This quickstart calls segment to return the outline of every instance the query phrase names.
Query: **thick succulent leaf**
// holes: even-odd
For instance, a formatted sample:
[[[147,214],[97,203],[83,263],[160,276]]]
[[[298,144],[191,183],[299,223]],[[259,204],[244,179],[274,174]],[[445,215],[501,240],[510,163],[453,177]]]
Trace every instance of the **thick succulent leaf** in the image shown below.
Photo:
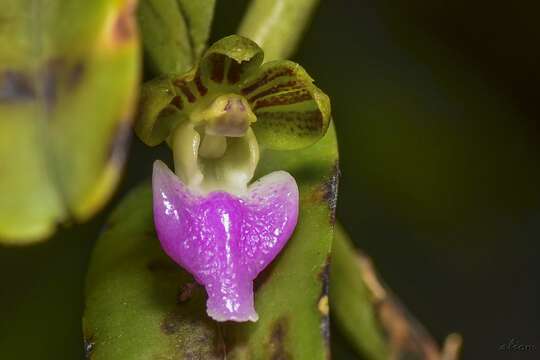
[[[137,39],[133,13],[135,4],[132,0],[59,2],[6,0],[2,4],[0,40],[3,45],[0,58],[0,178],[0,239],[5,242],[22,243],[44,238],[52,232],[56,224],[72,213],[78,221],[86,219],[105,203],[115,186],[122,166],[139,69]]]
[[[265,50],[266,60],[286,59],[291,57],[319,1],[320,0],[252,0],[240,26],[238,34],[249,38],[253,40]]]
[[[266,62],[256,74],[244,80],[241,85],[241,92],[247,99],[257,117],[257,122],[253,124],[254,131],[260,144],[271,149],[288,150],[302,148],[310,145],[317,141],[325,134],[328,127],[330,116],[330,100],[324,93],[313,84],[313,80],[301,66],[291,61],[279,61]]]
[[[328,357],[328,330],[327,264],[333,233],[333,225],[337,178],[337,148],[334,131],[331,127],[326,136],[314,146],[294,153],[268,151],[262,155],[257,178],[274,170],[286,170],[295,177],[300,189],[300,212],[298,225],[293,236],[273,263],[261,273],[255,282],[255,306],[260,318],[256,323],[217,323],[210,320],[205,311],[206,294],[203,288],[195,284],[194,279],[169,259],[160,248],[153,225],[151,191],[148,184],[133,192],[115,212],[94,251],[88,276],[84,328],[90,358],[97,360],[119,359],[182,358],[222,359],[226,353],[228,359],[254,358],[324,359]]]

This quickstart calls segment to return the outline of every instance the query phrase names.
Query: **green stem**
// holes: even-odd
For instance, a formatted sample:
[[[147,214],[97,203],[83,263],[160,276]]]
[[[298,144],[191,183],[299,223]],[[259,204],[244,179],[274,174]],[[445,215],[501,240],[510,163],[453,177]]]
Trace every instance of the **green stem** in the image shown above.
[[[240,26],[238,33],[255,41],[265,52],[265,61],[289,58],[295,50],[303,32],[310,19],[313,12],[319,0],[253,0],[250,5],[246,14]]]
[[[441,352],[431,337],[417,321],[406,311],[404,307],[392,293],[380,280],[369,258],[357,250],[343,229],[338,225],[335,230],[335,234],[332,251],[332,264],[330,280],[330,300],[332,315],[338,326],[356,350],[366,358],[370,360],[396,359],[408,355],[415,359],[436,360],[454,360],[458,358],[461,342],[461,337],[454,333],[447,338]]]

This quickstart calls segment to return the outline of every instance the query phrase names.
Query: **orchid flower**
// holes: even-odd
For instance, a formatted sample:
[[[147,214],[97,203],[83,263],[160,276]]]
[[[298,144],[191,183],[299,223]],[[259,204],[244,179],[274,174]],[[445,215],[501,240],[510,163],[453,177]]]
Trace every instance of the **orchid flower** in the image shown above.
[[[263,51],[249,39],[234,35],[218,41],[205,52],[198,66],[186,74],[165,76],[145,84],[136,129],[138,135],[145,143],[154,146],[166,140],[174,155],[174,173],[160,160],[154,163],[153,180],[154,224],[163,250],[179,265],[192,274],[197,282],[204,286],[208,295],[207,314],[217,321],[255,321],[259,318],[254,307],[253,280],[278,254],[291,236],[298,220],[299,206],[298,188],[293,177],[285,171],[272,172],[252,183],[261,149],[292,150],[311,145],[323,136],[328,126],[330,109],[328,97],[314,85],[312,80],[302,67],[290,61],[273,61],[262,65]]]

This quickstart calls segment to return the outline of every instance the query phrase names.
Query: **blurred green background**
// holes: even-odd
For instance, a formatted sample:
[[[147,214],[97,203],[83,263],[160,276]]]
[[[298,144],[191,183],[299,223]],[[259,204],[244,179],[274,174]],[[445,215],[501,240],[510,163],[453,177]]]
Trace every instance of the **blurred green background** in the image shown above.
[[[512,3],[426,0],[395,1],[385,0],[327,0],[322,3],[294,60],[302,64],[331,97],[340,144],[342,173],[338,215],[359,246],[372,256],[384,280],[440,342],[452,330],[464,335],[464,359],[535,359],[540,355],[539,271],[540,207],[539,127],[538,84],[540,80],[540,33],[537,2]],[[106,216],[106,211],[89,223],[60,231],[51,242],[27,248],[0,248],[0,359],[82,359],[81,313],[85,270],[92,245]],[[170,156],[165,148],[150,150],[134,138],[126,175],[109,211],[128,189],[149,175],[153,158]],[[233,33],[247,2],[236,0],[218,1],[213,39]],[[537,346],[535,352],[509,353],[499,351],[499,346],[512,340]],[[334,359],[352,357],[343,341],[338,341],[346,349],[335,348]]]

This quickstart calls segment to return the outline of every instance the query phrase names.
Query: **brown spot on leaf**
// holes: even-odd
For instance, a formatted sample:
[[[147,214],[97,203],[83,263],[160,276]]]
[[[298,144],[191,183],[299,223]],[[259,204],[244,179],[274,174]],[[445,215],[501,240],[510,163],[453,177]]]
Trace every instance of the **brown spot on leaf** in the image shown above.
[[[339,162],[336,160],[332,171],[332,175],[330,177],[324,184],[324,199],[327,203],[331,213],[331,223],[334,224],[335,222],[335,216],[337,203],[339,182],[340,174]]]
[[[123,43],[129,40],[134,36],[136,29],[136,24],[134,15],[135,13],[135,1],[131,0],[128,0],[126,4],[119,12],[114,21],[112,32],[112,39],[115,44],[119,43]]]
[[[58,91],[60,80],[61,74],[66,65],[64,60],[59,58],[50,60],[43,69],[42,74],[42,91],[45,107],[47,111],[51,111],[55,104],[57,100],[58,96]]]
[[[165,315],[159,325],[161,332],[169,338],[169,345],[164,347],[161,356],[155,358],[164,359],[203,359],[213,360],[224,359],[224,353],[219,344],[218,332],[215,330],[216,323],[207,317],[204,308],[204,302],[199,298],[197,302],[188,304],[178,304]],[[198,294],[197,297],[202,296],[202,294]]]
[[[71,67],[71,68],[68,73],[67,79],[66,83],[68,90],[72,90],[78,85],[79,85],[84,75],[86,66],[84,62],[80,61]]]
[[[330,213],[330,220],[331,224],[335,224],[335,214],[336,210],[339,180],[340,174],[339,165],[338,161],[336,161],[332,170],[332,172],[325,182],[322,185],[322,186],[316,189],[312,197],[313,201],[325,201],[329,207]]]
[[[292,358],[286,349],[285,342],[287,336],[288,330],[288,323],[287,318],[284,317],[279,319],[273,324],[270,336],[269,345],[269,350],[271,354],[270,358],[273,360],[287,360]]]
[[[187,301],[193,296],[193,292],[196,287],[197,287],[197,283],[193,282],[188,282],[181,286],[181,287],[179,291],[177,299],[179,304]]]
[[[85,335],[84,342],[84,353],[85,359],[87,359],[88,360],[92,358],[92,355],[95,348],[95,343],[94,338],[92,335],[87,337]]]
[[[330,266],[331,258],[329,254],[325,261],[323,268],[319,273],[318,277],[322,284],[321,289],[321,294],[318,301],[317,306],[318,311],[321,315],[321,333],[325,342],[327,349],[329,349],[330,343],[330,329],[329,306],[329,296],[328,298],[329,290]]]
[[[4,71],[0,76],[0,103],[17,102],[22,102],[31,100],[35,98],[35,91],[31,79],[24,74],[12,71]]]
[[[175,334],[178,330],[179,329],[179,325],[177,317],[175,313],[171,312],[172,313],[167,314],[163,320],[162,321],[160,327],[161,331],[166,335],[171,335]]]
[[[117,126],[110,144],[107,159],[108,159],[108,163],[113,164],[119,168],[122,167],[126,158],[128,150],[130,138],[131,138],[131,125],[129,121],[125,120],[121,120]]]
[[[319,280],[321,281],[322,287],[321,297],[323,296],[327,296],[329,292],[329,288],[330,268],[331,257],[332,256],[328,255],[325,260],[324,266],[318,275]]]

